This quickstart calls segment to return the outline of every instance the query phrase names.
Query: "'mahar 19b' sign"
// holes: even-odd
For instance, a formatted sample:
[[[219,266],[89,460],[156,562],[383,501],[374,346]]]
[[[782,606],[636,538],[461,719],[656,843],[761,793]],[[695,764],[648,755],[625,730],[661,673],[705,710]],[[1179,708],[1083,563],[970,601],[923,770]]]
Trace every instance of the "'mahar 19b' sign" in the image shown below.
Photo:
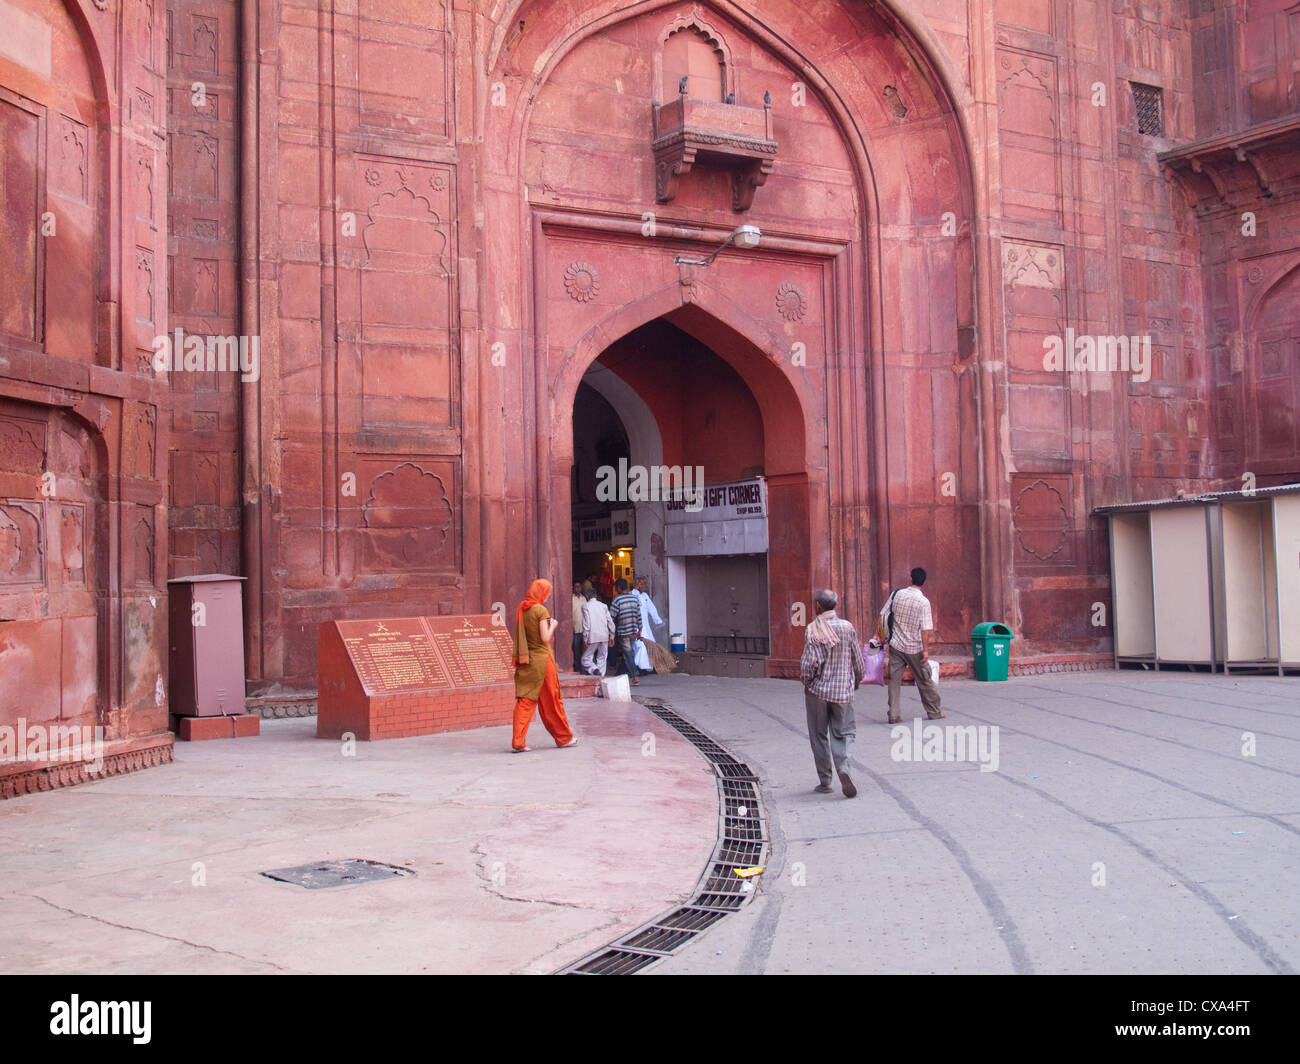
[[[672,523],[727,521],[744,518],[761,518],[767,516],[766,482],[762,477],[749,480],[697,487],[689,494],[678,492],[665,503],[665,522]],[[702,499],[703,507],[698,506]]]

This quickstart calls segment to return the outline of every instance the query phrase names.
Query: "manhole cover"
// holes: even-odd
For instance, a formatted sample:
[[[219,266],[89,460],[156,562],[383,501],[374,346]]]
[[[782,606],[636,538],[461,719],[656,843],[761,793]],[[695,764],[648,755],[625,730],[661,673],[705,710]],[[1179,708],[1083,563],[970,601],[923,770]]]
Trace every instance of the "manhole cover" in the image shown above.
[[[363,859],[351,859],[332,861],[322,861],[304,865],[267,871],[260,874],[271,879],[312,889],[331,888],[390,879],[414,874],[411,870]]]

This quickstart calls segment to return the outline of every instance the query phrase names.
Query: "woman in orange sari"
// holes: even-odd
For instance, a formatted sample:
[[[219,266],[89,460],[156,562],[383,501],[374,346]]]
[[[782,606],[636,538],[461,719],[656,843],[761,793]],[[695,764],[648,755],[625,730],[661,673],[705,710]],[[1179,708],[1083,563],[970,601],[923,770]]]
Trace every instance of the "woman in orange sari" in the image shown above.
[[[558,623],[551,618],[543,603],[551,594],[552,584],[544,579],[536,579],[531,583],[526,596],[517,608],[514,655],[516,696],[512,747],[515,752],[527,752],[526,737],[535,710],[539,709],[543,725],[560,748],[577,745],[565,713],[551,644]]]

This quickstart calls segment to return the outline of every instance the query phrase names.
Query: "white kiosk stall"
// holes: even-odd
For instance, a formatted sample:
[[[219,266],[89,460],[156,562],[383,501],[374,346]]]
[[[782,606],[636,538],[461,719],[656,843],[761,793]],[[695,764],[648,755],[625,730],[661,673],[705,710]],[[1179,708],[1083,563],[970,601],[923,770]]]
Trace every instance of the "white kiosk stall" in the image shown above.
[[[1300,488],[1300,484],[1244,491],[1217,493],[1103,507],[1094,511],[1110,520],[1112,623],[1115,663],[1206,665],[1213,669],[1252,668],[1300,669]]]

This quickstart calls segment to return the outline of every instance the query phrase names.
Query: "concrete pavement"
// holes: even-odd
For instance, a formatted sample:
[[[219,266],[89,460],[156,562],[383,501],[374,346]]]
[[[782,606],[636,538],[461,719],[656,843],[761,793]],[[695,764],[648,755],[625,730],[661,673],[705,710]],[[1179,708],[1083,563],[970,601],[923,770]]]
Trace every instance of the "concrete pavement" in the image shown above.
[[[685,899],[716,843],[717,797],[712,773],[692,747],[641,706],[583,699],[566,703],[581,745],[558,751],[535,718],[528,754],[511,755],[508,727],[359,744],[349,757],[338,742],[316,739],[314,718],[265,721],[260,738],[177,745],[175,763],[97,783],[0,802],[0,973],[481,973],[554,971]],[[264,878],[261,871],[345,857],[370,859],[410,869],[413,877],[312,891]]]
[[[865,687],[857,695],[856,799],[817,794],[800,688],[793,682],[670,676],[644,679],[638,693],[656,695],[761,772],[774,850],[754,903],[714,927],[688,949],[648,969],[648,973],[1268,973],[1300,970],[1300,707],[1300,678],[1127,671],[1016,677],[1004,683],[943,682],[945,725],[997,727],[998,770],[981,772],[977,762],[893,760],[917,752],[911,738],[898,745],[885,722],[885,690]],[[915,688],[904,688],[903,715],[909,729],[923,713]]]
[[[1002,684],[944,681],[945,726],[964,730],[929,746],[915,689],[904,689],[904,733],[890,731],[882,688],[858,692],[857,799],[817,794],[799,685],[787,681],[646,676],[635,693],[660,698],[760,772],[773,851],[754,900],[647,973],[1268,973],[1300,970],[1300,770],[1300,680],[1289,678],[1111,671],[1014,678]],[[313,719],[267,721],[259,739],[178,745],[175,765],[0,804],[0,972],[549,972],[574,961],[688,898],[716,842],[717,796],[712,770],[696,751],[644,708],[589,699],[568,703],[582,745],[560,752],[535,722],[530,755],[510,756],[504,727],[369,744],[346,758],[338,743],[315,739]],[[353,856],[411,868],[414,877],[314,892],[264,879],[263,870]]]

